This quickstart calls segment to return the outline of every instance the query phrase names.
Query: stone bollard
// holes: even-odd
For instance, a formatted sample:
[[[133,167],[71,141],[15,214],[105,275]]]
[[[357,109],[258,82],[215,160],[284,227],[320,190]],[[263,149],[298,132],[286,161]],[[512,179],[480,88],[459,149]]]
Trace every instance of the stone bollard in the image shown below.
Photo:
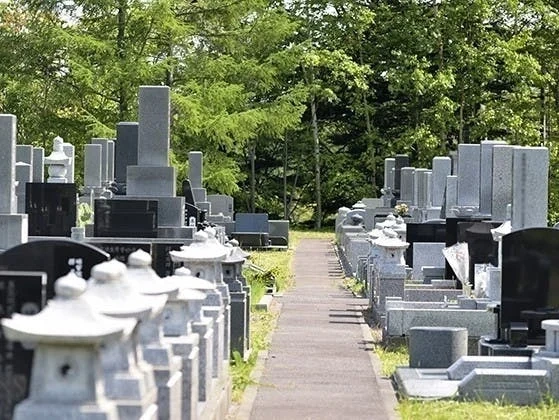
[[[246,336],[247,344],[250,354],[250,347],[251,343],[250,339],[251,333],[250,325],[251,313],[251,288],[243,274],[243,266],[245,261],[250,258],[250,254],[241,249],[237,240],[234,239],[228,242],[233,246],[233,250],[230,255],[233,257],[238,257],[242,259],[242,262],[237,262],[234,264],[235,272],[235,277],[241,282],[243,286],[242,290],[246,293]]]
[[[55,286],[56,297],[48,303],[42,312],[32,316],[14,314],[12,319],[3,319],[2,324],[5,336],[10,340],[36,344],[34,355],[29,398],[16,405],[13,420],[60,419],[103,420],[119,420],[115,403],[105,398],[100,351],[102,345],[114,345],[115,341],[129,337],[136,325],[135,319],[113,319],[100,314],[83,298],[87,283],[72,272],[56,281]]]
[[[245,259],[241,257],[235,252],[235,248],[231,245],[232,251],[222,263],[224,282],[228,285],[231,298],[231,320],[230,324],[231,328],[231,356],[237,351],[243,360],[247,360],[250,353],[250,345],[248,336],[248,332],[250,321],[250,307],[247,306],[247,293],[244,289],[244,285],[240,278],[246,281],[242,276],[242,269]]]
[[[181,286],[179,296],[177,300],[171,300],[171,311],[166,315],[164,331],[168,341],[172,340],[168,337],[177,337],[188,333],[188,324],[182,324],[181,317],[187,317],[186,311],[194,315],[191,320],[191,329],[199,338],[198,393],[198,400],[203,403],[209,399],[212,387],[213,366],[214,354],[218,350],[214,350],[215,336],[219,336],[214,332],[215,325],[214,318],[206,315],[204,309],[206,309],[205,302],[207,298],[206,294],[187,285],[187,277],[190,277],[190,272],[184,268],[180,268],[176,270],[174,275],[165,278],[166,281],[170,281]],[[208,291],[212,291],[216,294],[215,289],[211,282],[198,279],[194,280],[204,282]],[[199,300],[200,302],[198,312],[195,308]]]
[[[219,378],[222,378],[224,370],[228,369],[230,349],[230,301],[229,288],[223,281],[223,272],[222,263],[231,251],[231,249],[218,243],[210,228],[209,232],[198,231],[194,236],[194,242],[189,246],[181,247],[181,251],[171,251],[170,254],[174,262],[182,262],[185,267],[189,269],[194,277],[207,280],[213,283],[214,287],[220,294],[222,299],[220,305],[222,309],[223,317],[223,327],[216,320],[216,330],[223,335],[221,351],[221,363],[217,366]],[[208,301],[210,305],[218,306],[218,300],[212,302]],[[214,353],[214,360],[217,365],[217,355]]]
[[[182,357],[173,355],[172,345],[163,340],[163,312],[159,312],[154,318],[145,322],[140,329],[140,342],[143,353],[144,360],[152,365],[158,392],[157,402],[159,420],[170,419],[168,420],[193,419],[192,415],[184,418],[182,414],[183,388],[183,368]],[[179,293],[179,286],[170,282],[166,282],[157,275],[151,266],[153,257],[148,253],[140,249],[128,255],[128,263],[127,278],[137,289],[141,294],[153,296],[163,295],[167,296],[166,311],[171,299],[176,300]],[[190,383],[188,388],[185,392],[190,392]],[[195,401],[197,402],[197,393]]]
[[[467,355],[468,345],[468,332],[466,328],[454,327],[412,327],[409,331],[409,344],[410,368],[448,368],[461,357]]]
[[[142,352],[138,345],[139,337],[143,334],[144,324],[149,326],[149,322],[162,312],[166,301],[166,296],[142,296],[126,277],[126,265],[114,259],[94,266],[91,271],[88,290],[83,295],[97,311],[105,315],[117,318],[136,318],[140,325],[133,333],[130,339],[116,345],[106,346],[102,353],[102,363],[106,381],[106,390],[108,397],[116,402],[120,419],[156,419],[158,415],[157,404],[157,388],[152,367],[143,360]]]

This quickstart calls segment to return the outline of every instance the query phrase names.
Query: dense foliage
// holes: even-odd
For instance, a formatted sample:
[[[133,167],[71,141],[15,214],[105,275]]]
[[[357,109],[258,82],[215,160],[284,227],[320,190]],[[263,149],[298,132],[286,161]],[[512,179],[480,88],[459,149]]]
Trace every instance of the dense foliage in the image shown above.
[[[389,0],[385,1],[299,0],[281,1],[265,0],[0,0],[0,112],[18,115],[19,142],[49,147],[56,134],[75,144],[78,156],[92,137],[114,137],[116,122],[136,119],[138,85],[166,84],[172,87],[173,114],[172,123],[173,164],[178,168],[179,181],[187,175],[187,151],[202,150],[205,157],[204,179],[209,191],[234,195],[237,209],[267,211],[274,217],[288,216],[292,221],[315,220],[317,227],[339,207],[380,192],[383,159],[396,153],[409,153],[415,166],[428,165],[432,157],[456,149],[458,143],[474,143],[486,138],[528,145],[546,145],[551,151],[550,218],[559,219],[559,191],[555,186],[558,177],[559,89],[559,3],[548,0]]]

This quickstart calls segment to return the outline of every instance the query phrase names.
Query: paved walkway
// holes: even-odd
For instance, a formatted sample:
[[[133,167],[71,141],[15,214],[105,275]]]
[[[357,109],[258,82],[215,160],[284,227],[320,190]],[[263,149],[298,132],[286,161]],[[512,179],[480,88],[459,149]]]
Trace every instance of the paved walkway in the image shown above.
[[[371,350],[371,338],[360,312],[366,305],[366,300],[356,298],[341,287],[342,274],[336,255],[328,240],[302,240],[294,255],[295,286],[281,298],[282,308],[267,360],[250,416],[251,420],[298,419],[397,419],[394,409],[396,402],[389,380],[378,377],[378,357]]]

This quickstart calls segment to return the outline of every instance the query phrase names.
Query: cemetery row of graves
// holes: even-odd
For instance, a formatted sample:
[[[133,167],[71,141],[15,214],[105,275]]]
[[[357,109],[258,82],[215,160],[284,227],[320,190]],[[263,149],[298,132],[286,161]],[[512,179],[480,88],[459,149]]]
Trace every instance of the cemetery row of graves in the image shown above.
[[[405,154],[385,159],[384,185],[382,198],[365,198],[348,208],[340,208],[336,220],[336,241],[340,259],[346,274],[355,277],[367,294],[373,322],[381,328],[385,343],[405,336],[408,343],[409,366],[396,368],[394,380],[398,393],[407,398],[452,398],[521,404],[536,404],[549,398],[559,399],[559,229],[547,227],[549,152],[545,147],[525,147],[487,140],[477,144],[460,144],[455,154],[435,157],[430,168],[413,168]]]
[[[248,254],[240,248],[287,249],[289,224],[282,220],[269,220],[266,214],[235,213],[232,196],[207,193],[202,184],[203,155],[195,150],[189,154],[190,177],[182,181],[183,191],[177,194],[175,169],[169,164],[170,112],[170,92],[167,86],[141,86],[139,93],[139,121],[118,123],[116,139],[94,139],[84,147],[84,185],[80,189],[74,181],[75,148],[60,137],[54,139],[52,152],[48,156],[42,148],[17,144],[17,116],[0,114],[0,229],[0,319],[0,419],[70,418],[75,419],[224,419],[231,404],[232,380],[228,364],[234,354],[246,361],[250,353],[250,324],[251,288],[242,272]],[[90,209],[92,214],[80,223],[81,210]]]

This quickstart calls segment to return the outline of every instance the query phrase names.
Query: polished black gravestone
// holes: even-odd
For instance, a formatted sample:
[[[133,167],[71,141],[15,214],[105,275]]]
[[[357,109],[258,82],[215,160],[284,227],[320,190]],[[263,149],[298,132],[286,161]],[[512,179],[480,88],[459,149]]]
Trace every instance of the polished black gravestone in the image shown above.
[[[445,245],[448,247],[460,242],[467,242],[466,234],[466,230],[471,227],[475,223],[481,222],[489,219],[485,218],[446,218],[446,236]],[[461,284],[457,279],[457,277],[450,265],[446,261],[445,268],[445,278],[457,280],[457,287],[461,289]]]
[[[169,243],[168,242],[162,243],[154,242],[152,245],[152,266],[155,271],[160,277],[164,277],[169,276],[173,274],[176,267],[175,263],[172,261],[169,252],[172,251],[179,251],[182,245],[183,247],[185,242]]]
[[[494,241],[490,230],[501,225],[501,222],[482,221],[471,224],[462,222],[458,224],[459,238],[464,237],[468,245],[469,261],[469,282],[475,287],[475,264],[491,264],[496,267],[498,264],[498,243]]]
[[[26,183],[25,211],[28,215],[28,232],[29,236],[63,236],[70,237],[71,233],[71,228],[76,225],[76,185],[72,183]]]
[[[115,259],[121,262],[126,263],[128,262],[128,256],[132,253],[140,249],[150,254],[152,253],[152,244],[148,242],[103,242],[104,243],[95,242],[94,245],[110,255],[111,259]]]
[[[193,194],[191,184],[189,179],[185,179],[182,184],[182,191],[185,198],[185,225],[190,226],[190,218],[193,217],[196,219],[196,224],[205,220],[202,216],[200,209],[196,207],[196,205]]]
[[[68,239],[51,240],[40,240],[28,242],[9,249],[0,255],[0,270],[21,271],[37,271],[46,273],[47,277],[46,292],[46,299],[54,298],[54,282],[59,278],[73,271],[79,276],[85,279],[90,277],[91,268],[95,265],[108,260],[110,255],[94,246]]]
[[[139,238],[152,238],[157,237],[158,225],[158,200],[133,200],[121,199],[105,200],[99,199],[95,200],[94,233],[94,237],[116,237]]]
[[[502,244],[502,284],[500,318],[500,336],[505,339],[509,338],[512,330],[518,330],[515,325],[523,324],[528,326],[527,337],[527,344],[540,345],[545,344],[545,333],[541,328],[541,321],[547,319],[559,319],[559,230],[551,228],[532,228],[514,232],[504,236]]]
[[[408,266],[413,267],[413,247],[414,243],[444,243],[446,240],[446,225],[444,221],[437,223],[406,223],[406,241],[410,244],[405,253],[405,261]]]
[[[0,327],[0,420],[12,420],[14,406],[28,395],[32,364],[33,354],[32,350],[23,346],[18,342],[11,342],[4,337],[2,329]],[[30,315],[40,312],[46,304],[46,282],[47,276],[44,272],[24,271],[0,271],[0,318],[10,317],[15,313]]]

